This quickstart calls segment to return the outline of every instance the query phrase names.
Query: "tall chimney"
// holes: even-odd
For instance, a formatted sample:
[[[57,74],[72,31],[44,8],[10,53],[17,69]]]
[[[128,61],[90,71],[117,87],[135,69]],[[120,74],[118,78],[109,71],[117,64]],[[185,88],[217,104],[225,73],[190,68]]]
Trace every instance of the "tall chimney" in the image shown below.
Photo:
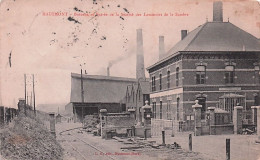
[[[164,56],[165,52],[164,40],[164,36],[159,36],[159,59],[160,59]]]
[[[144,61],[143,45],[142,29],[137,29],[137,47],[136,62],[136,76],[137,80],[142,78],[145,79]]]
[[[181,30],[181,40],[183,40],[187,35],[187,30]]]
[[[217,1],[213,2],[213,22],[223,22],[223,6],[222,1]]]
[[[107,70],[107,76],[110,76],[110,69],[108,65]]]

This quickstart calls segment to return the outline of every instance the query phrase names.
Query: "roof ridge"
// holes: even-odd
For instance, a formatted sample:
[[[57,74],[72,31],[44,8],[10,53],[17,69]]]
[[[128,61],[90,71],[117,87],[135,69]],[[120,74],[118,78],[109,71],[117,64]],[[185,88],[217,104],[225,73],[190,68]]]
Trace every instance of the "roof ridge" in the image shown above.
[[[207,22],[205,23],[204,23],[200,29],[194,37],[188,44],[184,49],[185,52],[186,50],[190,45],[198,36],[202,30],[205,26],[205,25],[209,23]]]

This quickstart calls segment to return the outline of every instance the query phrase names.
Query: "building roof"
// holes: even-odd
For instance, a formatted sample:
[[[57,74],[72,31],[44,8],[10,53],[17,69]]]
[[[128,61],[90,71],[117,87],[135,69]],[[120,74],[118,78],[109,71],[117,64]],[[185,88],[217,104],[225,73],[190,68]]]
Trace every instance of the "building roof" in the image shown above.
[[[260,51],[260,43],[259,39],[247,32],[243,30],[229,22],[207,22],[204,24],[199,26],[195,29],[187,34],[187,35],[184,39],[180,41],[166,53],[166,55],[158,62],[156,64],[160,63],[170,58],[176,54],[181,51],[210,51],[208,52],[214,51],[218,52],[225,51],[240,51],[244,52],[251,51]],[[150,67],[148,69],[152,67],[153,65]]]
[[[90,75],[83,75],[83,79],[84,101],[86,103],[120,103],[125,96],[126,90],[128,85],[133,85],[131,84],[136,83],[136,79],[129,78],[115,77],[108,76]],[[81,75],[79,74],[72,73],[71,76],[71,97],[70,101],[75,103],[79,102],[78,103],[82,102],[81,95]]]

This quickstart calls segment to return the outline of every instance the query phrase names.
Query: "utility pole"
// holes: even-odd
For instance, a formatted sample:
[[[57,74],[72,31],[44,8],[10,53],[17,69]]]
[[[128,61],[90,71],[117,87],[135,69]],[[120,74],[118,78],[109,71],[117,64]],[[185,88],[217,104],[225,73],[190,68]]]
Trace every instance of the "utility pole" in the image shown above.
[[[32,93],[31,91],[30,102],[30,106],[32,106]]]
[[[82,118],[82,124],[83,122],[83,117],[84,119],[83,115],[83,111],[84,99],[84,95],[83,84],[83,80],[82,69],[82,65],[80,65],[81,67],[81,92],[82,106],[81,110]]]
[[[34,112],[34,113],[36,117],[36,113],[35,100],[35,87],[34,78],[34,74],[32,75],[33,81],[33,100],[34,104],[33,102]]]
[[[26,74],[24,74],[24,78],[25,88],[25,103],[24,107],[25,117],[27,115],[26,110],[26,102],[27,104],[26,99]]]
[[[26,100],[28,105],[29,105],[28,94],[28,90],[27,93],[27,100]]]

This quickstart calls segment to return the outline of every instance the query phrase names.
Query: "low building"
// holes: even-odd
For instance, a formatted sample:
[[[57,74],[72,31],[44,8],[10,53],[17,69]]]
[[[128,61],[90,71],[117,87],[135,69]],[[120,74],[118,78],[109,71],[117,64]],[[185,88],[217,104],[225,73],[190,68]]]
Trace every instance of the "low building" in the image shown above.
[[[100,109],[106,109],[110,113],[118,113],[126,110],[126,105],[124,101],[123,101],[127,86],[136,83],[136,79],[117,77],[106,76],[94,75],[82,75],[81,79],[81,74],[71,73],[71,94],[70,103],[66,105],[65,109],[67,113],[70,113],[77,117],[81,121],[85,115],[98,114]],[[83,90],[82,91],[81,86],[83,86]]]

